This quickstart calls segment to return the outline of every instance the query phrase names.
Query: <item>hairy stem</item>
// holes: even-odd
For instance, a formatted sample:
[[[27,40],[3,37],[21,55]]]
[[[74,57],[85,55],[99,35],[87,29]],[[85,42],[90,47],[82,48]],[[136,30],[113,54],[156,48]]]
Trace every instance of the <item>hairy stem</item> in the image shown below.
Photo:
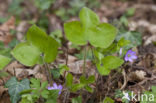
[[[66,49],[66,65],[68,65],[68,46]]]
[[[53,82],[51,72],[49,67],[47,63],[44,63],[45,66],[48,71],[48,73],[49,77],[48,75],[50,86],[54,85],[53,84]]]
[[[84,59],[83,72],[84,77],[85,76],[86,70],[86,61],[87,49],[87,44],[84,49]]]

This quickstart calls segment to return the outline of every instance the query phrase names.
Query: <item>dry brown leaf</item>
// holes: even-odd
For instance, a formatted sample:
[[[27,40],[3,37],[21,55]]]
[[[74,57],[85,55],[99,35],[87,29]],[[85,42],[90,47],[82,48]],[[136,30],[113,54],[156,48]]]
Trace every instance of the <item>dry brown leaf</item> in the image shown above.
[[[11,43],[12,37],[10,33],[10,30],[13,29],[15,29],[15,18],[12,16],[8,21],[1,25],[0,26],[0,41],[5,42],[3,43],[8,44],[10,41]]]
[[[47,78],[45,74],[38,73],[34,76],[36,77],[34,78],[41,79],[42,82],[47,81]]]
[[[4,88],[4,86],[0,86],[0,98],[4,92],[8,90],[7,88]]]
[[[4,70],[11,74],[11,75],[15,75],[15,69],[18,68],[23,68],[24,66],[16,61],[15,61],[11,63],[4,69]]]
[[[68,55],[68,64],[70,64],[76,61],[78,59],[74,56],[70,55]]]
[[[83,72],[83,65],[84,61],[82,60],[78,61],[77,61],[73,63],[69,64],[68,65],[69,69],[70,68],[69,72],[71,72],[75,74],[82,74]],[[86,75],[95,75],[96,78],[98,74],[98,73],[95,66],[93,64],[90,60],[86,60]]]

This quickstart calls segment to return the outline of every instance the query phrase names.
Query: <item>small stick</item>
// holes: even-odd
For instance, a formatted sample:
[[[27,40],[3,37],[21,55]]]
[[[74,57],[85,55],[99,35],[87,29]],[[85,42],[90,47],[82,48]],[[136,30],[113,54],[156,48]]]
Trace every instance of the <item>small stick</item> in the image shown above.
[[[121,90],[122,90],[126,87],[127,83],[127,79],[125,69],[122,69],[122,74],[124,78],[124,83],[120,89]]]

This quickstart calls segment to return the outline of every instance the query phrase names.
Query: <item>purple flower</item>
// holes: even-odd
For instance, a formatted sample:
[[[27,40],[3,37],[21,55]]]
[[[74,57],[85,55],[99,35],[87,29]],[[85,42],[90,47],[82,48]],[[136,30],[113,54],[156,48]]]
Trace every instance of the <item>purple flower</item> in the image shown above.
[[[63,87],[62,86],[62,85],[57,86],[56,82],[55,84],[54,82],[52,87],[48,87],[48,90],[53,90],[58,89],[59,91],[59,95],[60,95]]]
[[[124,59],[126,60],[124,61],[128,61],[133,62],[134,59],[137,59],[136,52],[132,51],[133,50],[128,50],[128,52],[126,54]]]

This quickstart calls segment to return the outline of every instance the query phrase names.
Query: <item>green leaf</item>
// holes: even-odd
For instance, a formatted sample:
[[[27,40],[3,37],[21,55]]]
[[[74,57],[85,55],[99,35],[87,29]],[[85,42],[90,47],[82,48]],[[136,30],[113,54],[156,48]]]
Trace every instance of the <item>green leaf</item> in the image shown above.
[[[87,84],[90,84],[95,82],[95,77],[96,76],[92,75],[88,77],[90,78],[87,79]]]
[[[45,55],[44,56],[44,61],[48,63],[53,62],[56,58],[57,57],[59,44],[58,43],[56,40],[49,36],[47,38],[47,42],[46,40],[47,44],[43,47],[46,47],[44,51]]]
[[[40,88],[40,80],[39,79],[31,78],[30,80],[31,82],[31,86],[30,84],[31,88],[36,88],[36,89]]]
[[[111,70],[107,68],[104,67],[101,63],[97,63],[96,66],[98,70],[101,75],[108,75],[109,74]]]
[[[34,103],[32,97],[32,95],[30,94],[24,94],[26,95],[22,95],[22,98],[20,103]]]
[[[87,31],[87,33],[89,36],[88,35],[90,43],[94,46],[97,47],[106,48],[110,46],[114,40],[116,36],[117,32],[117,29],[113,26],[107,23],[103,23],[99,24],[96,28],[92,28]]]
[[[67,87],[71,87],[73,84],[73,78],[72,74],[68,73],[66,77],[66,85]]]
[[[41,84],[41,89],[45,89],[47,87],[48,83],[48,81],[46,81]]]
[[[27,33],[27,38],[28,42],[32,43],[32,44],[41,50],[44,54],[44,61],[48,63],[53,62],[55,59],[57,55],[58,51],[58,49],[57,51],[59,45],[57,41],[51,37],[46,34],[43,30],[39,28],[35,25],[31,26],[33,27],[30,27]]]
[[[152,86],[152,91],[156,96],[156,86]]]
[[[80,78],[80,83],[82,84],[86,84],[86,80],[87,81],[84,75],[83,74]]]
[[[59,95],[57,94],[59,94],[59,90],[51,90],[50,89],[49,94],[47,101],[44,103],[57,103],[57,99]]]
[[[90,86],[86,85],[88,86],[85,86],[85,88],[87,91],[92,93],[93,91],[93,90]]]
[[[66,65],[61,65],[59,68],[60,74],[63,75],[64,71],[69,71],[69,67]]]
[[[47,34],[41,29],[35,25],[31,26],[28,30],[26,35],[27,37],[27,41],[31,43],[41,50],[43,53],[45,51],[46,47],[45,46],[47,43]]]
[[[81,84],[73,84],[71,88],[71,91],[74,92],[75,92],[83,88],[85,85],[80,83]]]
[[[95,82],[95,76],[94,75],[90,76],[89,77],[88,79],[84,78],[86,77],[82,75],[80,78],[80,83],[83,84],[87,84],[85,85],[90,84]]]
[[[103,58],[102,61],[103,64],[105,68],[114,69],[122,65],[124,62],[123,60],[115,56],[107,56]]]
[[[73,98],[72,99],[72,103],[82,103],[82,99],[80,95],[79,97]]]
[[[11,102],[13,103],[17,103],[20,99],[21,97],[19,93],[24,90],[27,89],[31,88],[29,86],[30,83],[28,79],[24,79],[20,82],[17,81],[16,77],[12,77],[11,79],[7,81],[6,86],[8,89],[9,87],[9,94],[11,97]]]
[[[53,76],[54,79],[58,79],[60,77],[60,73],[59,69],[55,68],[56,69],[52,69],[51,72]]]
[[[10,58],[0,55],[0,70],[1,70],[12,60]]]
[[[105,97],[105,98],[102,103],[114,103],[115,101],[109,97]]]
[[[117,29],[113,26],[107,23],[102,23],[100,24],[98,16],[92,11],[89,9],[85,7],[83,7],[79,14],[80,22],[79,21],[75,21],[69,22],[64,24],[64,29],[67,39],[73,43],[77,44],[78,45],[84,45],[90,42],[90,44],[96,47],[106,48],[110,46],[114,40],[116,36],[117,32]]]
[[[64,29],[67,39],[71,41],[71,42],[76,44],[79,45],[85,45],[87,42],[86,35],[84,33],[84,29],[82,27],[81,23],[78,21],[73,21],[71,22],[65,23],[64,25]]]
[[[27,43],[21,43],[17,45],[11,52],[12,55],[21,63],[27,66],[32,66],[36,64],[39,59],[41,53],[39,49],[34,46]]]
[[[123,60],[115,56],[107,56],[103,58],[102,61],[102,65],[101,63],[97,63],[96,65],[98,70],[101,75],[108,75],[112,69],[115,69],[123,64],[125,62]]]
[[[80,12],[79,15],[80,20],[84,28],[96,27],[96,24],[97,26],[100,22],[99,17],[95,14],[97,13],[95,13],[91,10],[89,8],[83,7]]]
[[[41,92],[41,96],[46,99],[47,99],[49,94],[48,90],[44,90]]]
[[[130,44],[130,41],[129,40],[125,40],[124,37],[122,38],[118,41],[118,45],[121,47],[128,46],[126,45]]]
[[[126,46],[128,49],[134,47],[139,46],[137,45],[141,45],[142,41],[141,34],[139,32],[131,31],[120,31],[116,38],[118,42],[121,38],[125,38],[123,39],[128,40],[131,42],[130,44]]]

